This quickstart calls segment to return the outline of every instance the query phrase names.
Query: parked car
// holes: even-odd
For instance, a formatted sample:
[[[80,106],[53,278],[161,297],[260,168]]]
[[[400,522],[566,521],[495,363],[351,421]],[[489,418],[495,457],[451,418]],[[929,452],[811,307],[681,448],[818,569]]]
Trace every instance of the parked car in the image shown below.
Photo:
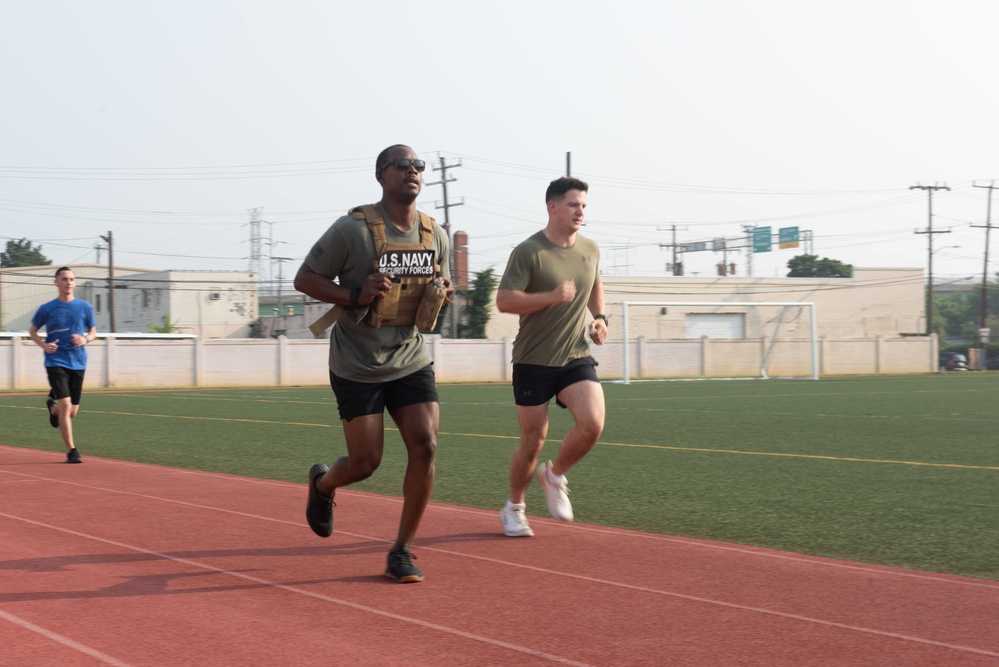
[[[999,370],[999,356],[992,356],[994,357],[987,358],[985,362],[985,370]]]
[[[965,371],[969,370],[967,357],[963,354],[951,352],[944,352],[939,355],[939,369],[942,371]]]

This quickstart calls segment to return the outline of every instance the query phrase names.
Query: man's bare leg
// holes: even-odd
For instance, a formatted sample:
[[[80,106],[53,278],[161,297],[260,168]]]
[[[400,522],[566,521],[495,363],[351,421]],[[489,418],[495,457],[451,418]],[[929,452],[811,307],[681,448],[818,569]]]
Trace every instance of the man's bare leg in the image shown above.
[[[414,538],[430,498],[435,478],[435,463],[437,440],[437,433],[439,426],[439,405],[436,401],[406,406],[395,411],[392,416],[399,429],[407,450],[408,461],[403,485],[404,501],[397,537],[390,551],[395,551],[409,545]]]
[[[602,432],[605,420],[605,401],[602,387],[599,383],[587,380],[575,383],[563,389],[557,397],[572,414],[575,420],[575,425],[562,440],[557,454],[550,468],[553,475],[562,477],[593,448]]]
[[[526,492],[534,473],[540,453],[545,441],[549,426],[548,403],[536,406],[517,406],[517,411],[521,434],[519,446],[511,456],[509,476],[510,486],[510,502],[520,504],[525,502]]]

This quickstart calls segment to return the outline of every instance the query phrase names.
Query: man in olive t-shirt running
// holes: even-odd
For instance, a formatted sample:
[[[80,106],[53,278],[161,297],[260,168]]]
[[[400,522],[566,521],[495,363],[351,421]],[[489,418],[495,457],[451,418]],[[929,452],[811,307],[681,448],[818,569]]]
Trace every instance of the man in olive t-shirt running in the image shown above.
[[[543,491],[549,513],[558,520],[574,520],[565,474],[593,448],[603,429],[605,416],[604,394],[595,371],[596,362],[590,355],[586,335],[597,345],[602,345],[607,335],[604,294],[599,274],[599,249],[594,242],[578,234],[584,218],[588,185],[579,179],[561,178],[552,181],[546,192],[547,226],[518,245],[510,256],[495,299],[500,312],[520,314],[520,324],[513,350],[513,385],[521,434],[520,442],[510,461],[510,496],[500,515],[506,536],[517,537],[534,535],[526,519],[526,490],[534,473]],[[538,458],[549,428],[548,405],[554,395],[559,406],[569,409],[576,423],[562,440],[555,459],[538,467]]]
[[[310,297],[348,309],[334,324],[330,337],[330,382],[336,397],[348,452],[329,467],[319,462],[310,469],[306,518],[314,533],[327,538],[333,533],[333,497],[337,489],[370,477],[381,462],[384,445],[384,410],[388,411],[399,430],[409,457],[403,485],[404,500],[398,533],[389,553],[385,575],[401,583],[420,582],[424,577],[408,550],[428,503],[435,477],[435,455],[439,425],[439,401],[431,357],[416,326],[371,326],[364,316],[371,304],[391,291],[395,274],[375,270],[375,244],[365,219],[347,215],[336,221],[313,247],[295,277],[295,288]],[[415,204],[422,187],[422,174],[426,165],[408,146],[396,145],[383,150],[376,160],[376,178],[382,187],[382,198],[375,209],[385,224],[386,241],[394,247],[421,244],[421,221]],[[440,277],[449,295],[452,291],[448,261],[448,237],[439,226],[433,225],[433,264],[440,266]]]

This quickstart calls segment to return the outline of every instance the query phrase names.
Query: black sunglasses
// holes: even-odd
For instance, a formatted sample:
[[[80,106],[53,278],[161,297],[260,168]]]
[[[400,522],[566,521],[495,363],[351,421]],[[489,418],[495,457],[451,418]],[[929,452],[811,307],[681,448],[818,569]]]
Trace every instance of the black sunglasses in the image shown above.
[[[404,158],[400,157],[385,163],[379,169],[383,170],[390,165],[394,166],[398,171],[407,171],[411,165],[418,172],[423,172],[426,167],[425,160]]]

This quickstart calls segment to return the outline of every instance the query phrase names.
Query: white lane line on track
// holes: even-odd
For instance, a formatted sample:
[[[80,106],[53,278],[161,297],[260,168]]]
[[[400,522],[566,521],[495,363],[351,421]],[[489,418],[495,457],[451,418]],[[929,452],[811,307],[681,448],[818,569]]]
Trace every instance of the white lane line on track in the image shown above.
[[[532,520],[556,529],[581,531],[683,545],[711,550],[737,553],[751,556],[894,577],[907,578],[952,585],[999,590],[999,582],[945,576],[864,564],[841,562],[721,543],[575,523],[566,523],[532,516]],[[88,461],[154,470],[166,475],[199,476],[286,489],[301,493],[305,484],[243,477],[225,474],[90,457]],[[34,481],[54,482],[107,492],[123,494],[289,525],[301,526],[301,522],[294,522],[150,495],[123,491],[23,473],[7,470],[9,474],[27,477]],[[338,494],[401,505],[402,498],[340,488]],[[493,516],[493,511],[432,503],[427,509],[472,514],[478,516]],[[338,531],[338,534],[384,542],[391,540],[360,534]],[[441,549],[422,545],[419,547],[445,552]]]
[[[565,657],[549,654],[526,647],[517,645],[434,623],[386,611],[292,586],[271,581],[244,573],[217,567],[191,559],[178,557],[109,539],[0,512],[0,516],[97,542],[163,559],[216,573],[225,575],[312,598],[383,617],[475,641],[557,663],[579,667],[594,667],[590,664],[571,660]]]
[[[130,665],[104,653],[57,633],[32,623],[12,614],[0,610],[0,618],[31,632],[38,634],[58,643],[94,658],[106,664],[116,667],[131,667]]]
[[[855,632],[999,658],[998,652],[869,628],[715,599],[650,588],[497,559],[435,547],[421,546],[420,548],[461,558],[465,558],[608,586],[667,597],[840,629]],[[252,581],[256,583],[294,592],[364,611],[416,624],[537,656],[569,664],[580,664],[513,645],[427,622],[417,620],[281,584],[187,559],[157,552],[84,533],[0,512],[0,516],[131,550]],[[86,488],[141,497],[194,508],[220,512],[266,521],[299,527],[299,523],[197,504],[79,484],[73,484]],[[338,534],[367,540],[387,543],[391,540],[350,532],[338,532]]]

